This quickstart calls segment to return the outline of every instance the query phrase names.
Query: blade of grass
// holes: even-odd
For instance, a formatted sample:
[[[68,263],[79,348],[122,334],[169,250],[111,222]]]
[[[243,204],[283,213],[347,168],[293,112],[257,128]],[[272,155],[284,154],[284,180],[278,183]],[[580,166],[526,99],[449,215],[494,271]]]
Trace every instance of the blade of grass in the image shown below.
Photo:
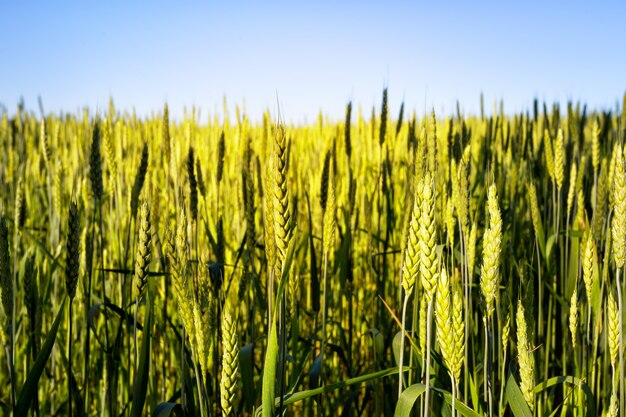
[[[50,355],[55,342],[56,336],[63,314],[65,302],[68,297],[64,297],[54,322],[51,328],[32,368],[28,375],[19,395],[14,414],[14,417],[26,417],[36,391],[38,388],[38,383]]]

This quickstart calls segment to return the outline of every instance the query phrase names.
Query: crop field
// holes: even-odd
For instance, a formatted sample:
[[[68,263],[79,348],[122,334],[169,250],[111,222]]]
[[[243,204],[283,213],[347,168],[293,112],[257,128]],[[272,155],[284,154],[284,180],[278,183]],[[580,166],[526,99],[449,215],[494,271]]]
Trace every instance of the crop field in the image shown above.
[[[0,113],[0,415],[7,416],[371,416],[624,416],[625,405],[623,330],[626,250],[626,101],[612,109],[592,109],[581,103],[553,104],[530,100],[524,113],[506,114],[502,102],[475,115],[418,113],[389,106],[386,88],[378,105],[369,110],[348,102],[344,118],[321,114],[313,124],[290,124],[268,110],[257,124],[241,110],[203,115],[193,108],[178,120],[170,117],[167,105],[146,118],[116,107],[65,114],[33,111],[21,104]]]

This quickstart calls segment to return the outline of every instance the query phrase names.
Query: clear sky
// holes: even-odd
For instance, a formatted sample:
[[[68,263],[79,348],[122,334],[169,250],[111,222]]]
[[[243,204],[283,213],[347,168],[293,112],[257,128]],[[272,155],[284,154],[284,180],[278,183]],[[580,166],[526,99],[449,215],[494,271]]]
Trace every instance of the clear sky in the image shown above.
[[[480,92],[484,93],[487,110],[492,110],[494,101],[503,98],[506,111],[529,109],[534,97],[547,100],[581,100],[596,108],[614,108],[626,89],[626,1],[500,1],[496,2],[382,1],[203,1],[103,1],[43,2],[2,0],[0,4],[0,102],[12,111],[21,96],[29,109],[37,110],[37,97],[41,95],[46,111],[75,111],[84,105],[105,110],[112,95],[118,109],[135,109],[142,116],[161,109],[166,100],[173,114],[179,116],[192,105],[199,107],[204,115],[221,110],[224,94],[230,105],[245,103],[246,112],[257,121],[265,108],[276,109],[277,96],[286,119],[298,122],[315,120],[320,109],[333,119],[342,119],[346,102],[351,100],[368,114],[374,104],[379,110],[383,86],[388,85],[391,112],[395,112],[404,99],[408,109],[421,113],[430,108],[447,113],[454,112],[457,99],[465,113],[478,112]]]

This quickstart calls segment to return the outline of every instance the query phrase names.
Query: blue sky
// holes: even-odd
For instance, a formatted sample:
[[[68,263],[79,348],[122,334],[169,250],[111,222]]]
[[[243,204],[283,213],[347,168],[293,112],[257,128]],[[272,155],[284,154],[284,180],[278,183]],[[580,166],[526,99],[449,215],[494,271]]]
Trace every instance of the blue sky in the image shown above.
[[[487,110],[491,110],[495,100],[504,99],[505,110],[517,111],[529,108],[534,97],[547,100],[581,100],[596,108],[614,108],[626,89],[626,1],[577,2],[569,1],[482,2],[471,6],[468,2],[374,1],[291,1],[245,2],[85,1],[65,2],[2,1],[0,9],[0,102],[12,111],[21,96],[29,109],[37,110],[37,97],[41,95],[46,111],[75,111],[84,105],[105,110],[112,95],[117,107],[148,115],[168,101],[172,114],[182,116],[185,107],[199,106],[203,116],[221,110],[224,94],[230,105],[243,104],[251,118],[257,121],[265,108],[276,111],[277,96],[286,119],[298,122],[315,120],[320,109],[333,119],[340,119],[350,99],[368,115],[373,105],[379,108],[383,86],[388,85],[391,111],[396,111],[404,99],[408,108],[421,113],[433,107],[438,112],[453,113],[457,99],[465,113],[478,113],[480,92],[484,93]]]

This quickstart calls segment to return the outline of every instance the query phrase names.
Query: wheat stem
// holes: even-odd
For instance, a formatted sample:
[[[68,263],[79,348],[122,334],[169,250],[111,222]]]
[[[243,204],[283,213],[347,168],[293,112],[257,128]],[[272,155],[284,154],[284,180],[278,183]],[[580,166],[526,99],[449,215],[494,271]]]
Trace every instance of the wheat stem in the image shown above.
[[[410,294],[406,293],[404,297],[403,309],[402,310],[401,333],[401,342],[399,356],[399,360],[398,367],[399,365],[398,397],[399,401],[401,394],[403,390],[403,365],[404,359],[405,333],[405,327],[407,308],[408,303]]]
[[[433,303],[432,299],[428,301],[427,312],[427,319],[426,360],[426,372],[425,376],[426,382],[425,398],[424,415],[426,416],[430,416],[429,406],[430,396],[430,360],[431,338],[431,327],[432,317]]]

